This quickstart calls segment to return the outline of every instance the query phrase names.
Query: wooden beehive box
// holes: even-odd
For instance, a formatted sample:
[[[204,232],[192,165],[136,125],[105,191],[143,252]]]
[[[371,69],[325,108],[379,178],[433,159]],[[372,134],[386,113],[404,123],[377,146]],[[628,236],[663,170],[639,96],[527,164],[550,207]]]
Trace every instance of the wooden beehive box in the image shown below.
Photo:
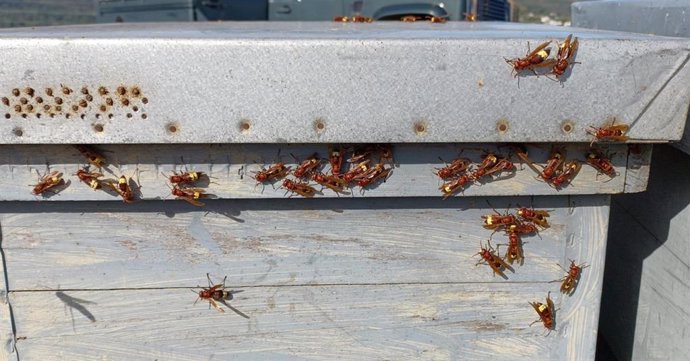
[[[208,24],[120,25],[10,30],[0,33],[0,52],[4,66],[0,79],[0,97],[8,98],[0,128],[0,186],[3,271],[2,348],[0,359],[329,359],[593,359],[602,282],[610,194],[641,191],[646,188],[651,144],[680,139],[688,107],[687,40],[516,24],[384,24],[284,23]],[[520,164],[509,178],[469,186],[462,195],[442,201],[434,169],[459,156],[478,162],[486,151],[510,156],[514,148],[506,143],[525,143],[531,157],[542,165],[555,144],[570,158],[583,161],[592,139],[584,129],[613,122],[629,124],[632,144],[604,144],[617,172],[611,180],[586,165],[568,187],[557,190],[537,179],[531,168]],[[365,192],[339,196],[326,190],[313,199],[288,198],[278,185],[257,185],[251,175],[278,159],[292,165],[315,152],[325,157],[329,144],[385,143],[394,145],[395,166],[390,179]],[[476,261],[481,242],[506,243],[505,235],[483,229],[481,216],[520,205],[551,211],[551,227],[524,239],[526,261],[504,280]],[[514,78],[502,57],[523,56],[529,43],[564,39],[570,32],[581,38],[576,67],[560,82],[529,76]],[[141,185],[140,200],[130,204],[109,193],[91,190],[73,175],[86,161],[71,144],[96,144],[108,159],[107,177],[134,176]],[[210,174],[205,190],[215,195],[201,209],[171,197],[166,175],[186,168]],[[231,304],[250,318],[210,310],[188,290],[206,283],[206,273],[237,291]],[[573,296],[561,296],[557,283],[569,258],[588,265]],[[58,193],[34,196],[29,185],[47,170],[63,172],[69,184]],[[557,308],[555,330],[547,334],[528,302],[544,300],[549,290]]]
[[[685,281],[690,269],[685,261],[690,255],[687,239],[690,232],[690,154],[690,122],[687,122],[682,140],[672,145],[686,153],[684,154],[663,145],[654,150],[654,172],[650,174],[650,183],[647,191],[639,194],[629,194],[615,198],[610,227],[609,249],[615,250],[607,255],[606,285],[602,297],[600,336],[619,360],[674,359],[690,353],[690,344],[685,329],[690,322],[690,316],[685,311],[690,305],[687,295],[690,287]],[[573,24],[580,27],[606,29],[667,36],[690,37],[686,14],[690,9],[690,3],[670,0],[651,2],[633,1],[580,2],[573,4]]]

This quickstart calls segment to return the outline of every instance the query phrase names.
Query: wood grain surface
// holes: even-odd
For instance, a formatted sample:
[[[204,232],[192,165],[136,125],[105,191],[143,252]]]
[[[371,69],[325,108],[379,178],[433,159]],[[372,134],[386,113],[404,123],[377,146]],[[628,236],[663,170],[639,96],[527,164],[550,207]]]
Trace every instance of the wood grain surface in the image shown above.
[[[446,201],[431,198],[219,200],[206,210],[192,209],[180,203],[148,201],[130,206],[113,202],[4,203],[0,217],[19,356],[25,359],[309,359],[442,360],[465,359],[594,359],[608,216],[608,196],[560,196],[550,197],[459,198]],[[551,227],[525,239],[525,264],[508,273],[508,280],[493,275],[487,264],[477,266],[479,243],[493,237],[493,244],[505,243],[505,235],[481,228],[481,216],[494,212],[489,204],[502,212],[519,204],[552,211]],[[217,281],[228,275],[227,288],[240,291],[230,303],[250,318],[245,320],[228,309],[223,315],[201,301],[188,289],[205,284],[207,271]],[[588,263],[577,291],[571,298],[557,293],[559,284],[550,282],[565,275],[557,264],[566,265],[569,259]],[[547,335],[541,323],[528,326],[538,317],[527,301],[543,301],[549,290],[557,305],[556,330]]]
[[[17,360],[17,355],[15,347],[15,333],[8,291],[5,253],[4,255],[3,244],[2,224],[0,221],[0,259],[2,262],[3,267],[0,268],[0,361],[13,360]]]
[[[690,265],[688,261],[690,250],[688,240],[690,226],[690,156],[670,146],[655,146],[651,176],[648,192],[615,197],[612,204],[609,246],[612,251],[607,254],[606,287],[603,293],[600,329],[602,335],[620,360],[663,360],[687,358],[690,353],[690,303]]]
[[[617,175],[611,179],[585,163],[586,154],[590,149],[588,144],[565,144],[557,148],[565,152],[565,159],[578,159],[583,166],[571,184],[558,190],[537,178],[537,173],[520,161],[510,145],[499,146],[483,144],[453,145],[440,144],[412,145],[394,145],[395,166],[390,179],[362,192],[357,186],[351,190],[351,194],[339,197],[404,197],[425,196],[441,198],[440,180],[434,173],[448,162],[459,157],[467,158],[476,164],[481,162],[483,155],[490,151],[511,159],[518,169],[512,174],[504,173],[500,179],[469,185],[464,192],[464,196],[595,194],[608,194],[639,191],[646,186],[647,173],[638,171],[649,164],[649,158],[636,157],[633,165],[629,159],[628,145],[601,144],[597,147],[612,160]],[[203,172],[211,176],[200,183],[213,198],[226,199],[249,198],[284,198],[289,196],[281,186],[281,182],[259,184],[253,179],[254,173],[275,162],[282,161],[294,169],[296,161],[292,155],[301,160],[316,152],[321,157],[327,157],[327,145],[106,145],[98,147],[109,161],[103,172],[106,178],[115,179],[122,175],[137,178],[142,187],[136,196],[145,200],[160,199],[174,201],[167,177],[175,171],[191,170]],[[48,200],[52,201],[95,200],[122,201],[114,192],[94,191],[74,175],[80,167],[86,165],[86,159],[74,147],[67,145],[46,145],[24,146],[0,145],[0,154],[7,155],[0,159],[0,200],[25,201]],[[66,184],[58,193],[50,192],[37,196],[30,193],[40,176],[49,171],[63,172]],[[545,164],[552,149],[550,145],[527,145],[530,158],[539,164]],[[325,188],[317,197],[338,198],[337,194]],[[328,172],[330,167],[324,159],[323,171]],[[647,149],[647,145],[635,145],[636,149]],[[374,155],[374,162],[378,162],[378,157]],[[312,181],[318,190],[322,188]]]

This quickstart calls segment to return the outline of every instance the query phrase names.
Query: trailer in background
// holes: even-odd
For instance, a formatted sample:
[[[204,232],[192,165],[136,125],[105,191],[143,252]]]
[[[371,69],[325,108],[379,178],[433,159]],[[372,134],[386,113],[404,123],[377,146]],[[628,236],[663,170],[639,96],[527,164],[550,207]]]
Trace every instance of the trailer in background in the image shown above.
[[[398,20],[407,15],[445,17],[449,20],[464,20],[467,14],[476,14],[477,21],[512,21],[514,17],[512,1],[506,0],[484,0],[480,1],[464,0],[429,1],[415,0],[276,0],[266,0],[98,0],[98,21],[103,23],[116,22],[202,21],[320,21],[331,20],[337,16],[363,15],[376,20]]]

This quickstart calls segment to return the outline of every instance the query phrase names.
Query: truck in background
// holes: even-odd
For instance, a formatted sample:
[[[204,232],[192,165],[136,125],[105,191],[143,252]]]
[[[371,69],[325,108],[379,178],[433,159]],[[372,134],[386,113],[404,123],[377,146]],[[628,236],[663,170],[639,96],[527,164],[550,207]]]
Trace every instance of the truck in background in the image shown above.
[[[336,0],[98,0],[98,22],[104,23],[115,22],[203,21],[324,21],[331,20],[336,16],[362,15],[378,20],[398,20],[407,15],[445,17],[449,20],[465,20],[465,14],[475,14],[478,21],[513,21],[515,17],[513,0]]]

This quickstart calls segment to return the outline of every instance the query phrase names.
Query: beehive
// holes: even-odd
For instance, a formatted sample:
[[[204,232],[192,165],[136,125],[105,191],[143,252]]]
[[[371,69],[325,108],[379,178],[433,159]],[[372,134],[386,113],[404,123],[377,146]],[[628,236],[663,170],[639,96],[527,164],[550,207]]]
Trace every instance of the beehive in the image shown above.
[[[0,137],[5,161],[0,177],[2,243],[6,300],[3,313],[4,358],[127,358],[176,359],[203,358],[292,359],[593,359],[608,225],[609,194],[642,191],[646,186],[651,148],[647,143],[680,139],[688,107],[687,41],[617,33],[515,24],[427,24],[246,23],[216,24],[139,25],[8,30],[0,34],[4,70],[0,82],[6,120],[0,123]],[[617,174],[612,179],[585,165],[569,185],[557,190],[537,178],[531,168],[521,164],[507,178],[470,185],[461,195],[442,201],[435,169],[462,155],[477,163],[487,151],[515,159],[512,143],[523,143],[538,164],[543,164],[554,146],[582,162],[593,138],[585,130],[615,122],[629,124],[631,144],[600,144],[611,158]],[[325,157],[329,146],[366,143],[393,144],[394,166],[390,179],[368,190],[339,196],[325,189],[313,199],[288,198],[279,183],[258,185],[251,175],[278,160],[291,165],[315,152]],[[525,239],[525,262],[504,280],[476,261],[481,242],[506,243],[505,235],[482,228],[481,216],[520,205],[551,211],[551,227]],[[503,57],[524,56],[529,44],[563,39],[571,32],[581,39],[576,64],[560,82],[530,75],[514,79]],[[137,202],[125,204],[115,195],[90,189],[73,175],[87,162],[71,144],[95,144],[108,159],[107,177],[132,176],[141,187]],[[208,173],[206,207],[198,208],[171,197],[166,176],[186,169]],[[188,289],[206,283],[206,272],[238,291],[231,303],[250,319],[206,309]],[[548,334],[540,324],[529,325],[537,316],[528,301],[542,301],[550,290],[556,304],[556,327]],[[557,284],[569,259],[588,264],[572,297],[559,295]],[[58,194],[32,195],[30,184],[47,171],[62,171],[67,182]]]

